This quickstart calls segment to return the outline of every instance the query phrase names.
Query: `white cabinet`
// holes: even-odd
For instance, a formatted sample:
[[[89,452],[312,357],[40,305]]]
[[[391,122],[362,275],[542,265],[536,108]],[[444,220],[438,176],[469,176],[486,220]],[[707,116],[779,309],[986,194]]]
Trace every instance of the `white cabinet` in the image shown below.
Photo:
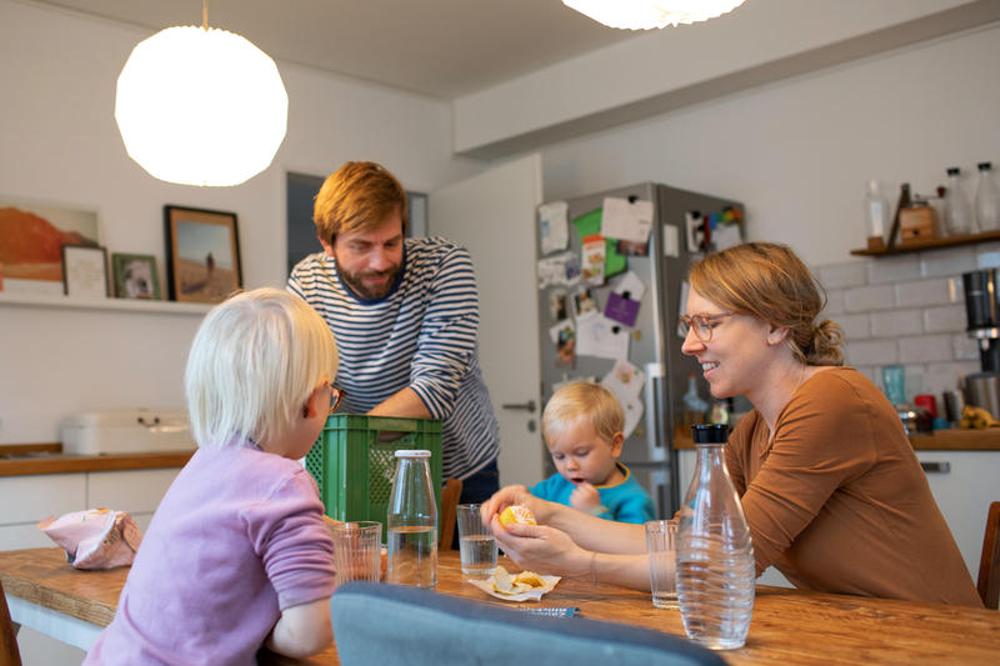
[[[927,478],[932,492],[951,530],[974,582],[978,576],[978,571],[988,507],[991,501],[1000,501],[1000,452],[988,451],[918,451],[917,456],[921,463],[938,463],[941,471],[935,471],[927,464]]]
[[[37,522],[47,517],[92,508],[103,507],[130,512],[142,531],[147,527],[152,515],[167,489],[179,472],[177,468],[0,477],[0,550],[40,547],[55,545],[35,526]]]

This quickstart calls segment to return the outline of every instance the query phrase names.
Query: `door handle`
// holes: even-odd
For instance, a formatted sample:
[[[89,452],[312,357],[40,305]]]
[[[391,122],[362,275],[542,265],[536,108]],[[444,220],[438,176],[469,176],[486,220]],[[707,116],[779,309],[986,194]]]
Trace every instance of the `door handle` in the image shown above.
[[[513,410],[520,410],[532,412],[536,411],[536,403],[534,400],[530,400],[525,403],[508,403],[502,404],[502,409]]]

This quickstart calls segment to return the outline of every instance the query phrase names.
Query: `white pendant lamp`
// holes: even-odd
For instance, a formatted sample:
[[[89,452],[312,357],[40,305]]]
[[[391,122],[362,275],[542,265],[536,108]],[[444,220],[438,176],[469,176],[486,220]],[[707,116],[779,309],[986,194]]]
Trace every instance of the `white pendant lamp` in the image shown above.
[[[603,24],[613,28],[637,30],[645,30],[665,27],[669,25],[689,24],[714,18],[731,11],[742,4],[746,0],[563,0],[563,4]]]
[[[288,97],[274,60],[242,36],[207,26],[207,8],[203,7],[203,26],[168,27],[136,45],[118,77],[115,115],[128,155],[155,178],[173,183],[202,186],[237,186],[268,167],[284,138],[287,126]]]

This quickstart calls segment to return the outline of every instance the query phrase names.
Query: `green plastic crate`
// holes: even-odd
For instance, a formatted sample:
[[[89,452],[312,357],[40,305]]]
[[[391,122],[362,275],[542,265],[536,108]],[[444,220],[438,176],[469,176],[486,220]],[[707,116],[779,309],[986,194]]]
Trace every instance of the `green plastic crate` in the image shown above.
[[[441,421],[430,420],[346,414],[337,414],[329,417],[323,431],[306,457],[306,468],[316,480],[327,515],[340,521],[374,520],[383,524],[383,540],[386,536],[387,513],[396,464],[395,451],[407,449],[425,449],[431,452],[430,465],[437,506],[439,506],[442,478]]]

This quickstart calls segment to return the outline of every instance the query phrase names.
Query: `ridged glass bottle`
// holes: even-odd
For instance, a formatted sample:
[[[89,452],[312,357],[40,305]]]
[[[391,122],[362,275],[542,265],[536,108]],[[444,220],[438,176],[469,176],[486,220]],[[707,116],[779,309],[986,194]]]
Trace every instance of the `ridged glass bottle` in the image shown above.
[[[696,425],[692,427],[697,454],[695,473],[682,506],[678,532],[677,559],[677,583],[678,599],[684,627],[689,638],[712,649],[735,649],[743,646],[749,629],[755,595],[755,563],[749,529],[740,502],[724,461],[724,446],[729,432],[726,425]]]
[[[387,582],[432,589],[436,584],[438,538],[436,505],[429,465],[430,452],[425,450],[399,450],[395,452],[397,463],[390,499],[387,518],[388,540]]]

